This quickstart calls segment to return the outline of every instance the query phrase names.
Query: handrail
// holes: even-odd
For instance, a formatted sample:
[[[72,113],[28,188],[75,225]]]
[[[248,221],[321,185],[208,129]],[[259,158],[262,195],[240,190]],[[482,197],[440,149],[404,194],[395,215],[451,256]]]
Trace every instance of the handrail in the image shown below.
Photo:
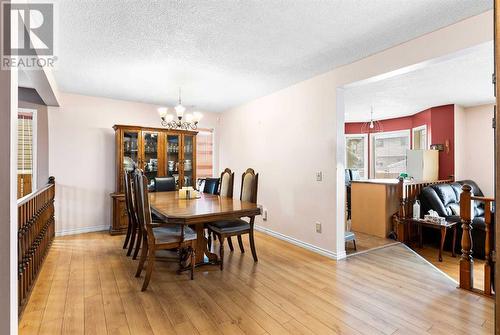
[[[54,218],[55,177],[50,177],[47,185],[39,190],[29,195],[18,202],[18,302],[19,314],[21,314],[28,300],[32,289],[39,273],[45,257],[55,235]]]
[[[17,200],[17,205],[18,207],[26,203],[38,195],[44,192],[48,189],[53,186],[55,182],[55,178],[51,176],[52,177],[49,177],[48,183],[43,187],[39,189],[32,193],[28,194],[25,196]]]

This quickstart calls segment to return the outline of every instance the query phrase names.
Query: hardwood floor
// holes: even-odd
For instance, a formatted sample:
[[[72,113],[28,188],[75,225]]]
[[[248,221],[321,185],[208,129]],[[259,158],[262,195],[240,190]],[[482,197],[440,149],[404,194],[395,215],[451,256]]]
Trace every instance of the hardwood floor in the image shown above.
[[[250,253],[226,252],[225,267],[223,273],[216,267],[197,268],[194,281],[189,281],[187,274],[175,275],[173,263],[158,262],[148,291],[140,292],[141,281],[133,277],[137,263],[126,256],[121,248],[123,236],[110,236],[105,233],[91,233],[56,239],[52,247],[19,325],[20,334],[244,334],[493,334],[493,301],[455,288],[455,284],[403,245],[395,245],[353,256],[343,261],[336,262],[265,235],[257,234],[256,241],[259,263],[255,265]]]
[[[438,261],[438,248],[428,245],[424,245],[424,248],[416,248],[415,251],[439,269],[455,280],[458,285],[459,277],[459,266],[460,256],[458,253],[456,257],[452,257],[450,251],[443,251],[443,261],[441,262]],[[474,287],[483,291],[484,287],[484,261],[479,259],[474,259]]]
[[[382,238],[375,236],[359,232],[354,232],[356,237],[356,250],[354,250],[352,241],[347,243],[346,252],[348,256],[349,256],[365,252],[374,249],[389,245],[393,245],[401,243],[392,239]]]

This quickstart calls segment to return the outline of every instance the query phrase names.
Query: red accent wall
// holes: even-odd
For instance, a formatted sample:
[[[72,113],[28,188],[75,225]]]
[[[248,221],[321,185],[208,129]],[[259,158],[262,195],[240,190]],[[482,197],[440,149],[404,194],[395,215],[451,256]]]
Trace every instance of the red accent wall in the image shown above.
[[[406,130],[418,127],[423,125],[427,125],[428,138],[431,144],[444,144],[447,139],[449,142],[449,152],[444,151],[439,153],[439,179],[445,179],[454,174],[454,105],[445,105],[443,106],[433,107],[410,116],[390,119],[380,121],[384,131],[391,131]],[[360,134],[363,122],[355,122],[353,123],[345,123],[345,134]],[[368,151],[369,166],[370,164],[370,158],[371,150]],[[368,135],[368,146],[371,148],[370,138]]]

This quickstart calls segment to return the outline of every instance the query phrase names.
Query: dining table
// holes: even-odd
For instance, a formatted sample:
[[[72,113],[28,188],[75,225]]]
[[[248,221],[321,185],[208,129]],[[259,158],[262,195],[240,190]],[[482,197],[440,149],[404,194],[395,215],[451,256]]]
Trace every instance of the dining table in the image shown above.
[[[196,251],[196,266],[211,264],[219,264],[219,259],[217,254],[211,252],[208,248],[207,238],[205,235],[205,225],[212,222],[231,220],[246,217],[250,218],[250,222],[252,226],[255,216],[261,214],[261,209],[256,203],[245,201],[239,199],[203,193],[200,193],[200,198],[185,199],[181,198],[178,191],[171,191],[169,192],[153,192],[149,193],[149,198],[151,210],[158,218],[168,224],[177,224],[194,226],[197,236]]]

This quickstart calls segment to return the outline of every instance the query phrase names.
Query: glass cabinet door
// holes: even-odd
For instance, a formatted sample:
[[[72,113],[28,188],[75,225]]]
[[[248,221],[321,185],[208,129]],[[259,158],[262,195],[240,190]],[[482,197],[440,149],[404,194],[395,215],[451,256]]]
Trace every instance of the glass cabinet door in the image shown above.
[[[194,141],[194,136],[190,135],[184,135],[183,148],[184,152],[183,153],[183,186],[195,186],[195,177],[193,172],[195,164],[194,157],[195,144]]]
[[[156,132],[151,132],[143,131],[143,156],[142,167],[146,176],[150,182],[149,186],[153,186],[153,179],[158,176],[158,140],[159,134]]]
[[[166,134],[166,166],[167,176],[174,177],[176,182],[177,190],[180,186],[179,181],[179,167],[181,151],[180,139],[180,135],[176,135]]]
[[[138,142],[139,138],[139,131],[123,131],[123,169],[128,171],[132,171],[137,164],[138,166],[139,160],[139,146]]]

